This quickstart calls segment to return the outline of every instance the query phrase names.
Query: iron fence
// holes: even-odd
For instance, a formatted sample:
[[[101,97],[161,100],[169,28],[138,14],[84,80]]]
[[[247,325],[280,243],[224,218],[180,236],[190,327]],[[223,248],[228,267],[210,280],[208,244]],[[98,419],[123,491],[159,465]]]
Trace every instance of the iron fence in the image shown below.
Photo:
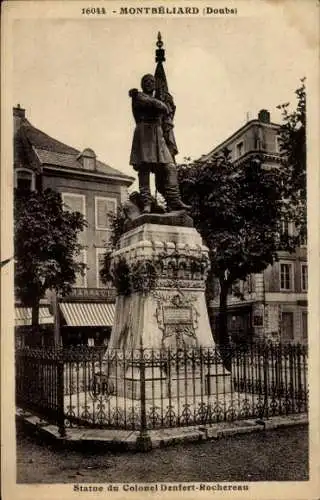
[[[145,433],[148,429],[211,424],[216,422],[252,418],[267,418],[271,416],[307,412],[307,347],[302,345],[275,345],[262,343],[232,348],[229,354],[232,360],[230,372],[224,368],[218,348],[164,349],[111,350],[104,347],[44,348],[22,348],[16,350],[16,402],[21,407],[34,412],[58,425],[62,435],[67,427],[82,426],[139,430]]]
[[[63,388],[64,374],[64,368],[63,353],[62,349],[54,347],[38,348],[40,347],[24,347],[20,348],[16,348],[15,379],[16,383],[16,403],[19,407],[33,412],[45,418],[50,422],[57,424],[61,435],[65,434],[64,413],[64,392]]]

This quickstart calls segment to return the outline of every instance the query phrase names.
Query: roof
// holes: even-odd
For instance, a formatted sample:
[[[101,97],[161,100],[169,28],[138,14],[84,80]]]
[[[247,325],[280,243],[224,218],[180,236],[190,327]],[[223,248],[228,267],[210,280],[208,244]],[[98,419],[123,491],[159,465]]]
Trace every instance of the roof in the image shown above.
[[[35,127],[25,118],[23,118],[19,129],[14,140],[16,153],[19,157],[26,156],[27,144],[31,148],[41,166],[52,166],[75,169],[80,172],[93,172],[93,171],[84,169],[80,159],[81,151],[65,144],[51,137]],[[125,183],[132,183],[134,178],[124,174],[120,171],[96,159],[96,165],[95,174],[101,174],[110,177],[122,178]],[[33,156],[29,152],[29,157]]]
[[[208,153],[202,155],[201,160],[206,160],[212,156],[216,153],[220,151],[225,147],[227,147],[230,142],[234,140],[239,136],[240,136],[247,130],[254,126],[264,127],[269,128],[278,129],[281,125],[271,122],[267,123],[263,122],[258,119],[254,119],[249,121],[242,126],[229,136],[223,141],[216,146]]]

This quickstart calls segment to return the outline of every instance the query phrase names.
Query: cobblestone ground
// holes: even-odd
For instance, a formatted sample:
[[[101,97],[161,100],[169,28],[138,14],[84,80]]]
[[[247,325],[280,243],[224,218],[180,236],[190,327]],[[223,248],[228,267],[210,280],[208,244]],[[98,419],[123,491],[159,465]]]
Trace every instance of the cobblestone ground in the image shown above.
[[[149,482],[178,482],[190,481],[195,482],[206,481],[210,482],[225,481],[301,481],[308,480],[308,426],[296,426],[294,427],[223,438],[211,441],[183,444],[163,449],[156,449],[148,453],[114,453],[99,449],[73,450],[59,449],[53,444],[49,445],[38,441],[34,436],[30,436],[20,429],[17,434],[17,482],[22,483],[74,483]]]

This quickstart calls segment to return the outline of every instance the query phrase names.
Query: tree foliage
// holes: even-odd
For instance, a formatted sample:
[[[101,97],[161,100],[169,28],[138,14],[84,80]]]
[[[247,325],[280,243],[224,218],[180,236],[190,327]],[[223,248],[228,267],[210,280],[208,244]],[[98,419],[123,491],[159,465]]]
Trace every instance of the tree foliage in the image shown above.
[[[119,248],[120,237],[125,231],[125,227],[129,220],[127,212],[128,209],[127,202],[119,205],[116,213],[112,212],[108,213],[108,216],[110,224],[110,237],[105,247],[105,251],[103,265],[100,271],[100,275],[101,281],[105,284],[119,280],[110,274],[111,257],[112,251]],[[141,196],[138,192],[134,191],[129,195],[129,203],[134,204],[142,213],[143,209],[143,204]],[[151,209],[152,213],[162,213],[165,211],[163,206],[159,204],[157,200],[153,197],[151,197]],[[122,278],[118,277],[121,281]],[[126,278],[122,277],[125,281]],[[122,270],[125,272],[125,269]]]
[[[23,304],[28,307],[32,307],[32,323],[35,327],[38,323],[38,314],[40,299],[44,297],[47,290],[54,290],[62,295],[70,292],[72,285],[76,279],[76,273],[84,271],[85,264],[75,262],[74,258],[79,253],[81,246],[78,241],[78,233],[84,229],[86,223],[81,213],[65,211],[60,194],[50,189],[41,192],[16,190],[14,200],[14,213],[15,227],[14,232],[15,254],[15,284],[16,294]]]
[[[282,122],[279,132],[281,157],[282,166],[287,175],[287,180],[285,197],[287,201],[288,209],[291,214],[291,218],[294,222],[301,239],[305,241],[307,230],[307,216],[306,212],[307,190],[306,143],[306,93],[305,78],[303,78],[299,87],[295,92],[297,101],[296,108],[292,110],[289,103],[282,104],[278,106],[282,113],[283,124]]]
[[[192,205],[192,214],[195,226],[209,249],[211,264],[211,272],[207,282],[207,297],[209,301],[213,294],[212,286],[214,276],[220,280],[220,299],[219,326],[216,339],[221,346],[228,344],[227,325],[227,294],[232,285],[239,280],[245,280],[248,275],[261,272],[276,259],[278,249],[284,245],[279,230],[279,222],[284,213],[283,198],[285,182],[285,172],[280,168],[270,168],[263,164],[262,157],[257,156],[246,162],[235,165],[231,160],[230,151],[226,148],[221,155],[211,157],[205,161],[201,160],[179,167],[180,187],[184,201]],[[296,243],[294,237],[287,237],[285,244],[287,250],[294,250]]]
[[[282,111],[283,122],[279,129],[281,153],[281,160],[279,164],[268,165],[262,156],[253,157],[249,160],[232,164],[230,153],[226,148],[219,156],[193,162],[188,161],[179,167],[179,176],[181,189],[184,201],[192,205],[192,214],[195,224],[210,252],[211,270],[207,283],[207,297],[209,301],[213,294],[214,277],[219,279],[220,291],[219,326],[216,339],[222,346],[228,342],[227,327],[227,295],[232,286],[239,280],[245,280],[248,275],[261,272],[277,259],[277,252],[282,249],[292,253],[306,235],[306,90],[303,78],[301,85],[296,91],[297,107],[292,111],[289,103],[278,106]],[[280,234],[281,221],[294,221],[295,235]]]
[[[103,258],[103,264],[100,270],[100,277],[103,284],[109,284],[114,281],[114,279],[110,272],[111,260],[111,255],[113,250],[119,248],[119,241],[121,236],[124,232],[125,228],[126,216],[123,205],[121,203],[117,209],[117,213],[110,212],[108,216],[110,223],[110,233],[109,239],[105,247],[105,252]],[[127,278],[123,277],[124,281]]]
[[[207,282],[207,300],[212,299],[214,278],[218,278],[220,285],[220,302],[219,325],[216,339],[221,346],[228,345],[227,318],[227,297],[229,289],[240,280],[245,280],[249,275],[261,272],[276,260],[279,250],[294,251],[306,230],[306,93],[303,79],[301,86],[296,92],[298,102],[296,110],[290,111],[289,103],[279,106],[282,111],[283,122],[279,130],[281,141],[281,163],[268,164],[263,155],[258,154],[245,161],[235,164],[231,161],[230,151],[226,149],[219,155],[203,160],[192,161],[187,157],[185,164],[178,166],[180,188],[183,200],[192,206],[191,214],[195,225],[209,249],[211,269]],[[113,236],[110,249],[116,247],[124,227],[124,214],[119,212],[113,222]],[[280,228],[282,220],[293,221],[299,233],[293,235],[281,234]],[[109,268],[110,256],[107,250],[102,278],[110,280]]]

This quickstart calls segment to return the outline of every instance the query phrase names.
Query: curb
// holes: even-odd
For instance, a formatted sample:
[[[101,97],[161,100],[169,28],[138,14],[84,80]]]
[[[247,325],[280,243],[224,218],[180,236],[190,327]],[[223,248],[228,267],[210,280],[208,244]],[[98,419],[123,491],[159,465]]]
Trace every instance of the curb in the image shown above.
[[[148,439],[151,444],[147,448],[148,450],[158,448],[162,448],[188,442],[198,442],[219,439],[231,436],[276,429],[286,427],[308,424],[308,414],[296,414],[296,415],[272,417],[266,420],[252,419],[242,420],[231,422],[222,422],[209,425],[152,430],[148,432]],[[137,444],[137,439],[140,435],[139,431],[110,429],[88,429],[82,428],[66,429],[66,436],[61,437],[57,427],[34,415],[17,408],[16,415],[16,421],[28,428],[40,437],[51,440],[64,446],[72,445],[101,446],[126,451],[139,451]]]

